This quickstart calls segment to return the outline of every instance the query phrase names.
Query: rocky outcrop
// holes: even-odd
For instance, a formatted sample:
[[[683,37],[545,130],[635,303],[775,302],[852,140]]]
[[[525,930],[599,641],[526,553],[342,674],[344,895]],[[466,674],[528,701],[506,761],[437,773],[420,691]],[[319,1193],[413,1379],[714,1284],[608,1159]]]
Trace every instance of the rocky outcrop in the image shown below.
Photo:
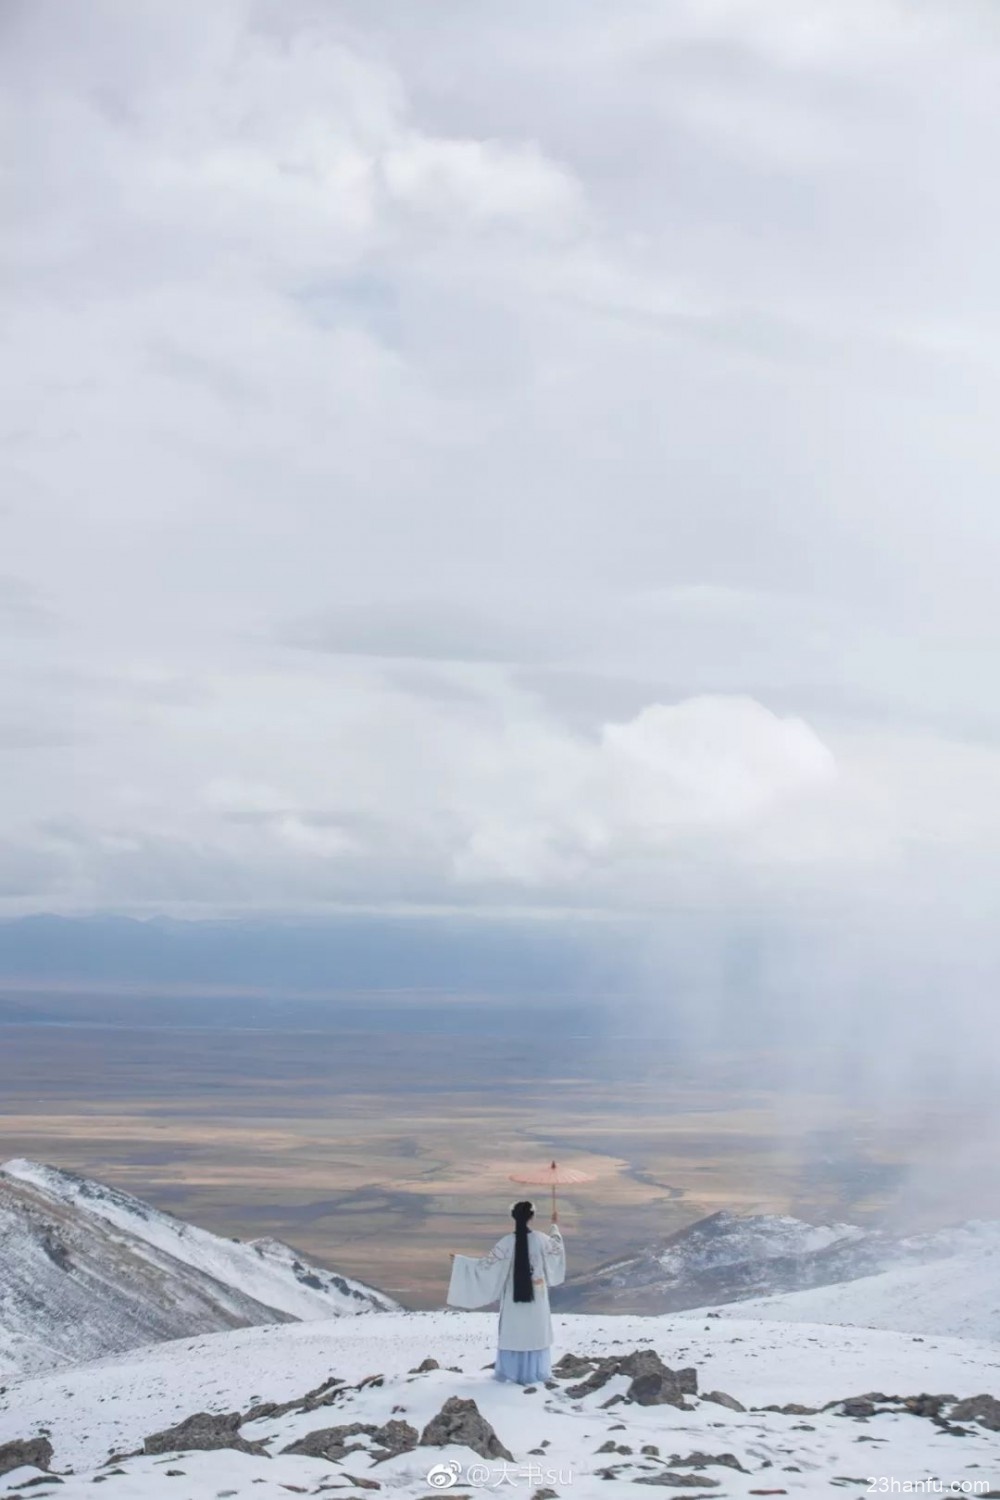
[[[263,1443],[246,1441],[240,1434],[241,1412],[218,1414],[199,1411],[175,1426],[147,1436],[144,1440],[142,1452],[147,1455],[194,1450],[234,1449],[243,1452],[267,1456],[267,1451]]]
[[[719,1391],[702,1393],[701,1399],[727,1408],[737,1412],[745,1412],[746,1408],[741,1402],[727,1393]]]
[[[10,1442],[0,1445],[0,1476],[24,1466],[31,1466],[46,1471],[50,1469],[53,1453],[51,1442],[46,1437],[35,1437]]]
[[[987,1393],[957,1401],[950,1409],[947,1416],[953,1421],[976,1421],[981,1425],[991,1431],[1000,1431],[1000,1401]]]
[[[305,1435],[286,1447],[280,1452],[323,1458],[333,1462],[338,1462],[354,1451],[365,1451],[377,1461],[411,1450],[417,1446],[417,1431],[407,1422],[393,1419],[382,1425],[356,1422],[344,1425],[316,1430]],[[362,1437],[369,1439],[368,1443],[351,1440]]]
[[[623,1399],[645,1406],[669,1404],[684,1410],[692,1409],[683,1397],[697,1394],[697,1372],[689,1367],[675,1372],[665,1365],[655,1350],[643,1349],[621,1356],[616,1355],[594,1358],[567,1355],[557,1364],[553,1372],[558,1379],[573,1378],[586,1372],[585,1379],[567,1389],[568,1396],[577,1399],[592,1394],[606,1385],[616,1375],[626,1375],[631,1382]]]
[[[428,1423],[420,1437],[420,1445],[438,1447],[458,1445],[467,1447],[484,1459],[504,1459],[513,1462],[513,1456],[500,1440],[490,1423],[484,1418],[473,1400],[452,1397],[447,1400],[439,1413]]]

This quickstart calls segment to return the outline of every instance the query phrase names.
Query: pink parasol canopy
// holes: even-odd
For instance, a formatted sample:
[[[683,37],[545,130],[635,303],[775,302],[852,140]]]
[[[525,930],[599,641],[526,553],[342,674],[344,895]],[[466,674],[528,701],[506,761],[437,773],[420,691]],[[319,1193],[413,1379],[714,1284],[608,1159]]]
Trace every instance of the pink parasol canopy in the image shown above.
[[[511,1174],[509,1180],[518,1184],[550,1186],[552,1191],[552,1210],[554,1215],[556,1210],[556,1187],[589,1183],[595,1180],[594,1175],[575,1168],[560,1166],[554,1159],[548,1166],[526,1170],[522,1173]]]

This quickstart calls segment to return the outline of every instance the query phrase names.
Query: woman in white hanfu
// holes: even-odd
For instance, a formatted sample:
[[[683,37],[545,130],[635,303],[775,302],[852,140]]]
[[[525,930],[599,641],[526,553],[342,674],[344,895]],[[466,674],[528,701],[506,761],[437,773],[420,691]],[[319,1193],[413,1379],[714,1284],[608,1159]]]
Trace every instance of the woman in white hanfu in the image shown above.
[[[500,1308],[495,1378],[526,1385],[549,1379],[551,1372],[552,1325],[548,1289],[563,1282],[565,1275],[565,1249],[555,1210],[549,1235],[529,1228],[535,1207],[530,1201],[519,1201],[510,1207],[515,1229],[500,1239],[487,1255],[477,1258],[453,1253],[451,1277],[447,1300],[452,1307],[479,1308],[499,1300]]]

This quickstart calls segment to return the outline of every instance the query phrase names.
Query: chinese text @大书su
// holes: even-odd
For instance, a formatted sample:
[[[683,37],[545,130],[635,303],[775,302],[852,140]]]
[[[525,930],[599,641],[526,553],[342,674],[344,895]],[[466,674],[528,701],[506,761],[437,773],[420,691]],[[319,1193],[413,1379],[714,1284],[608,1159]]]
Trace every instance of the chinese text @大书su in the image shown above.
[[[452,1460],[434,1465],[427,1474],[427,1482],[435,1489],[445,1491],[461,1484],[488,1490],[499,1490],[505,1487],[534,1486],[545,1484],[571,1484],[573,1479],[571,1467],[559,1468],[534,1463],[514,1464],[505,1461],[500,1464],[474,1463],[464,1467],[458,1461]]]

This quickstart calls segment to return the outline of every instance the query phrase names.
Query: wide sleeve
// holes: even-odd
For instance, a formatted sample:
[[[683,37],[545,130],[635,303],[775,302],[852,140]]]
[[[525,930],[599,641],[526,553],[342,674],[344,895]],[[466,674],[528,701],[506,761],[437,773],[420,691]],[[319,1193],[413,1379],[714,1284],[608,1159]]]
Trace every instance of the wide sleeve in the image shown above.
[[[446,1302],[452,1306],[469,1309],[483,1307],[499,1299],[511,1265],[511,1235],[498,1242],[488,1254],[480,1258],[456,1255],[452,1263],[451,1277]]]
[[[557,1225],[553,1223],[549,1234],[543,1237],[543,1256],[547,1281],[550,1286],[560,1285],[565,1279],[566,1267],[565,1245],[560,1231]]]

